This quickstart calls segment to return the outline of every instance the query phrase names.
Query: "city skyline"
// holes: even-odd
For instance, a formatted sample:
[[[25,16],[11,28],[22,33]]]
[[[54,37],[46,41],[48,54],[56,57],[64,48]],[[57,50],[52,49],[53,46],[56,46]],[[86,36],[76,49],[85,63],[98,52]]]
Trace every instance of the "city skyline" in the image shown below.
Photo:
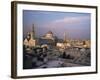
[[[91,25],[90,26],[91,22],[91,18],[90,20],[91,16],[90,13],[82,13],[66,12],[62,12],[46,11],[38,11],[28,10],[24,10],[23,13],[23,34],[26,35],[27,33],[27,32],[31,31],[33,23],[35,27],[34,26],[35,30],[35,35],[38,37],[40,37],[47,33],[48,31],[52,31],[56,37],[57,36],[59,38],[63,39],[64,37],[64,32],[65,32],[68,38],[73,39],[90,39],[91,35],[91,27],[90,29]]]

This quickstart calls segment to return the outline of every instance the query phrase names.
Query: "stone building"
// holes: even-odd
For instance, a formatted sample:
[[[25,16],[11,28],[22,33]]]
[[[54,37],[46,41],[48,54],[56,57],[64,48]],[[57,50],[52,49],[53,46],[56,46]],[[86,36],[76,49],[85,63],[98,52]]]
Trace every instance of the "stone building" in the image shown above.
[[[34,26],[33,24],[32,31],[30,33],[29,31],[23,43],[24,45],[24,46],[32,48],[30,47],[32,47],[36,46],[36,42],[35,35]]]

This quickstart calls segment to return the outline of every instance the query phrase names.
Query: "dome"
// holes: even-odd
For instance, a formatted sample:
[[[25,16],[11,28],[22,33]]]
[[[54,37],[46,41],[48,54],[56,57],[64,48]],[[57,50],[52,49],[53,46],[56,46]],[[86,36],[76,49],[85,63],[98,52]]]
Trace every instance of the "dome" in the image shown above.
[[[53,34],[52,31],[50,31],[46,34]]]

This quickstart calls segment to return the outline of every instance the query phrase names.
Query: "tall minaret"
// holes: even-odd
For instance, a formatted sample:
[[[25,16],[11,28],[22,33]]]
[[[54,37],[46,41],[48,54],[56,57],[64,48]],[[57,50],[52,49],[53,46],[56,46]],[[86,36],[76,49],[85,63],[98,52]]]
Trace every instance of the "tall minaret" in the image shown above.
[[[32,26],[32,38],[35,39],[35,35],[34,24]]]
[[[34,23],[32,26],[32,31],[30,32],[31,38],[32,39],[34,40],[35,38],[35,34],[34,27]]]
[[[64,34],[64,43],[67,43],[66,32]]]

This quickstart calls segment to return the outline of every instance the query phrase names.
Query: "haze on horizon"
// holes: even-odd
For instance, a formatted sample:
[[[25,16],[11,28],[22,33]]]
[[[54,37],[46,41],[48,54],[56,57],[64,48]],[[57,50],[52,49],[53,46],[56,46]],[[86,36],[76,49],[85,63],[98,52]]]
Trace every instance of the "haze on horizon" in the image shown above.
[[[35,35],[38,37],[42,36],[48,32],[48,31],[52,31],[56,37],[57,36],[58,38],[62,38],[63,40],[64,34],[65,32],[66,34],[66,36],[70,39],[82,39],[86,40],[87,39],[89,40],[91,36],[91,14],[89,13],[83,13],[67,12],[58,12],[54,11],[56,12],[52,11],[41,11],[27,10],[23,10],[23,31],[24,37],[27,33],[28,32],[32,30],[32,26],[34,23],[35,28],[34,26],[35,30]]]

